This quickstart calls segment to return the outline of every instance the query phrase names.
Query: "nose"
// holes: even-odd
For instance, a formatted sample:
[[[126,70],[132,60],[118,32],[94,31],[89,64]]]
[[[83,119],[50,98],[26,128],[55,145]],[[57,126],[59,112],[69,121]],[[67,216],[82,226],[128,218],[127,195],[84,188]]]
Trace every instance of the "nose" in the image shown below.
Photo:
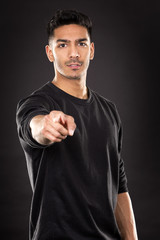
[[[71,46],[70,47],[69,57],[71,58],[79,58],[80,56],[77,46],[73,45]]]

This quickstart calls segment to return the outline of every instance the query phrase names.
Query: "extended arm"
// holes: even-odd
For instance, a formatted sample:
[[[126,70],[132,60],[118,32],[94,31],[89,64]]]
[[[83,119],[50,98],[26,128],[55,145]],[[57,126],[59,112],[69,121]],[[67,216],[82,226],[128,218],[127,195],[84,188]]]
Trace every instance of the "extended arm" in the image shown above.
[[[115,212],[115,214],[118,226],[123,240],[138,240],[137,232],[136,227],[134,215],[133,211],[132,206],[131,200],[129,195],[126,191],[125,193],[118,194],[117,204]]]

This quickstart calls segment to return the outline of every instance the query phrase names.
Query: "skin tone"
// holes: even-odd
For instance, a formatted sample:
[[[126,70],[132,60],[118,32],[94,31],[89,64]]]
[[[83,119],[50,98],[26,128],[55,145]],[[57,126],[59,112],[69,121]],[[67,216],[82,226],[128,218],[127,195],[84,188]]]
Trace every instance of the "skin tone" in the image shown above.
[[[133,209],[131,201],[131,199],[128,192],[126,192],[124,193],[118,194],[117,199],[117,205],[115,211],[115,215],[118,226],[121,234],[122,240],[138,240],[136,226]]]
[[[84,99],[88,98],[87,94],[86,81],[87,71],[90,61],[94,56],[94,43],[91,44],[87,29],[85,27],[74,24],[62,26],[54,30],[54,36],[52,40],[51,38],[50,44],[46,46],[46,53],[50,62],[53,62],[55,71],[55,77],[52,83],[59,87],[66,92],[74,96],[79,98]]]
[[[54,34],[49,43],[46,47],[46,53],[49,61],[53,63],[55,72],[55,76],[52,83],[67,93],[75,97],[82,99],[87,99],[88,97],[86,83],[87,71],[89,66],[90,60],[94,59],[94,43],[91,42],[87,29],[85,27],[74,24],[70,24],[59,27],[54,30]],[[72,116],[67,115],[60,111],[52,111],[47,115],[39,115],[33,118],[30,123],[31,132],[34,139],[41,144],[47,145],[51,144],[55,142],[60,142],[64,140],[67,136],[73,136],[76,126],[74,119]],[[120,231],[123,240],[138,240],[136,228],[132,206],[129,194],[127,193],[122,193],[117,195],[117,205],[115,211],[115,215]]]

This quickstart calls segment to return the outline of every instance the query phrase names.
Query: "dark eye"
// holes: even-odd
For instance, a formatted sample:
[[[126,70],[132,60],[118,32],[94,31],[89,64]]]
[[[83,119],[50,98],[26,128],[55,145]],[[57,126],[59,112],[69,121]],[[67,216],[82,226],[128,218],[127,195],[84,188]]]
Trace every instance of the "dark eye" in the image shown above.
[[[61,48],[65,48],[67,45],[64,43],[63,43],[58,46]]]
[[[87,46],[87,44],[82,42],[81,43],[80,41],[79,46],[83,46],[83,47]]]

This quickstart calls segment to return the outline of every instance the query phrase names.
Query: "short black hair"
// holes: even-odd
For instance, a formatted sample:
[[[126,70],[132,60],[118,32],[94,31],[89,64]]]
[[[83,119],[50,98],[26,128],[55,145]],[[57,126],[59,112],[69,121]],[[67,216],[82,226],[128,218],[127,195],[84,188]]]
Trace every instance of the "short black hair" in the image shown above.
[[[50,39],[54,36],[54,30],[59,27],[64,25],[75,24],[82,26],[86,28],[90,37],[90,41],[92,38],[92,23],[89,17],[75,10],[57,10],[54,15],[49,22],[47,26],[48,41],[49,43]]]

